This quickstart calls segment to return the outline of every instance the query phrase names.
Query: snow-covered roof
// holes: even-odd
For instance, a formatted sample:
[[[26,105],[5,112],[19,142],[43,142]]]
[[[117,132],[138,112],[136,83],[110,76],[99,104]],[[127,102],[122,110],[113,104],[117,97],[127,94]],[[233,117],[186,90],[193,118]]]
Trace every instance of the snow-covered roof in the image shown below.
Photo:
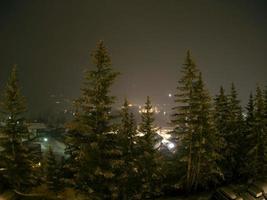
[[[48,127],[43,123],[28,123],[27,126],[28,124],[28,129],[33,130],[41,129],[45,129]]]

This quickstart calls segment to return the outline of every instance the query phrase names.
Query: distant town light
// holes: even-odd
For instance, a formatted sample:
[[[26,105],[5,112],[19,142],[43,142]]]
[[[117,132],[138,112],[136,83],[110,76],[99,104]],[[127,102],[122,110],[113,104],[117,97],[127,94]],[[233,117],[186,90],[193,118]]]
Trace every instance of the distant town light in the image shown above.
[[[34,164],[33,163],[32,168],[37,168],[41,167],[41,162],[36,163],[38,164]],[[0,198],[0,200],[1,200],[1,199]]]
[[[160,113],[160,111],[158,107],[156,106],[154,107],[153,107],[147,111],[145,108],[143,108],[139,109],[139,113],[148,113],[146,112],[152,113],[156,113],[156,114]]]
[[[48,138],[43,138],[44,142],[47,142],[48,140]]]

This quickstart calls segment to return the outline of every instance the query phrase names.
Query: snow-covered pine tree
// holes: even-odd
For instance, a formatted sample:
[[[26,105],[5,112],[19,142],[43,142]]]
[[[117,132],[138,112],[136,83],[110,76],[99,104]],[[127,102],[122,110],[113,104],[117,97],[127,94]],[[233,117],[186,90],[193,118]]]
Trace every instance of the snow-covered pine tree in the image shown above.
[[[227,170],[225,172],[225,179],[230,181],[231,180],[236,180],[240,179],[240,168],[242,168],[244,155],[243,154],[243,149],[245,139],[244,128],[244,121],[243,117],[242,108],[240,104],[240,100],[238,100],[238,94],[235,88],[235,85],[232,83],[229,96],[228,98],[229,100],[229,115],[227,129],[228,130],[225,136],[226,144],[227,142],[227,147],[225,151],[226,155],[225,154]]]
[[[266,141],[267,137],[267,87],[265,87],[264,94],[264,119],[265,127],[264,131],[265,135],[265,137],[264,135]],[[264,168],[265,178],[267,178],[267,149],[266,145],[267,145],[265,142],[265,166]]]
[[[141,181],[139,179],[138,172],[140,168],[137,161],[138,155],[137,144],[138,138],[137,134],[136,125],[133,113],[130,113],[129,108],[129,104],[126,98],[122,107],[121,116],[121,122],[119,128],[118,134],[118,138],[120,142],[120,146],[122,151],[122,155],[123,163],[121,177],[120,195],[120,199],[126,200],[128,199],[132,199],[137,196],[138,196],[141,185]]]
[[[219,163],[224,175],[225,181],[228,182],[239,179],[241,177],[242,169],[245,165],[244,160],[246,154],[244,148],[246,137],[244,130],[244,121],[242,112],[242,108],[237,97],[238,94],[233,83],[231,86],[230,94],[226,95],[223,87],[220,88],[220,92],[215,98],[214,102],[215,106],[214,114],[216,131],[217,131],[219,142],[220,140],[220,151],[221,159]]]
[[[65,160],[64,167],[63,165],[65,175],[64,176],[66,186],[74,187],[75,189],[78,185],[78,182],[77,177],[80,167],[80,162],[81,144],[84,140],[83,133],[82,135],[83,130],[83,126],[81,126],[82,123],[80,115],[79,117],[78,106],[78,101],[73,101],[75,102],[74,104],[75,110],[73,113],[75,117],[72,121],[66,123],[66,127],[68,131],[66,132],[65,137],[65,154],[68,155]]]
[[[200,188],[207,188],[212,185],[216,185],[222,177],[221,169],[218,166],[218,160],[220,159],[220,155],[218,154],[219,146],[219,140],[218,140],[212,114],[212,110],[211,99],[206,89],[200,73],[197,81],[194,86],[193,90],[192,111],[194,118],[192,122],[193,126],[192,145],[192,151],[194,154],[192,157],[192,162],[193,164],[191,174],[192,172],[192,180],[191,184],[193,188],[191,188],[195,191]]]
[[[142,186],[142,198],[151,197],[160,193],[161,172],[160,157],[159,153],[155,147],[157,140],[157,136],[156,131],[154,125],[154,113],[151,102],[148,96],[145,104],[144,109],[141,115],[141,123],[139,127],[139,131],[144,135],[139,138],[138,144],[141,152],[138,160],[140,167],[141,165],[141,170],[140,174]]]
[[[50,146],[46,156],[45,159],[45,164],[46,170],[45,168],[46,176],[46,183],[49,190],[54,192],[58,192],[62,189],[63,186],[60,181],[60,172],[58,163],[57,163],[55,155],[51,146]]]
[[[21,95],[21,91],[19,86],[19,82],[17,76],[17,70],[16,66],[14,66],[6,86],[1,103],[1,112],[4,118],[3,120],[3,124],[1,128],[1,133],[4,137],[2,138],[1,145],[4,149],[1,153],[0,158],[3,162],[6,169],[4,176],[5,176],[9,183],[11,188],[21,192],[26,190],[30,188],[34,183],[34,179],[32,167],[31,153],[28,147],[24,141],[28,138],[28,132],[27,128],[23,114],[25,113],[26,109],[25,102],[25,98]]]
[[[175,102],[177,106],[173,108],[174,112],[172,121],[175,127],[174,132],[180,142],[180,148],[177,152],[178,163],[177,164],[177,168],[183,172],[184,176],[180,178],[180,182],[184,189],[188,192],[201,188],[210,186],[210,184],[216,184],[219,179],[222,175],[221,171],[217,164],[217,162],[220,157],[218,153],[219,143],[219,139],[214,125],[211,101],[203,82],[202,77],[191,57],[190,52],[188,52],[186,57],[184,66],[182,70],[182,77],[177,88],[177,93],[175,96]]]
[[[250,173],[252,175],[251,178],[259,178],[265,176],[267,164],[267,159],[266,155],[267,149],[267,135],[265,127],[264,110],[264,100],[263,96],[262,91],[259,86],[258,88],[257,86],[254,102],[254,117],[253,130],[250,137],[250,149],[248,153],[249,158],[251,158]]]
[[[265,126],[265,132],[267,132],[267,87],[265,87],[264,94],[264,112]],[[267,152],[266,153],[267,155]]]
[[[174,126],[174,133],[177,139],[180,140],[182,148],[177,151],[179,153],[178,160],[180,170],[184,170],[183,174],[186,175],[180,179],[184,187],[189,192],[192,188],[192,172],[193,162],[192,139],[194,130],[193,127],[193,119],[194,117],[192,111],[193,89],[194,85],[197,80],[198,70],[193,60],[192,60],[190,51],[187,51],[186,57],[181,72],[182,76],[178,83],[177,90],[174,101],[176,105],[173,109],[174,112],[172,116],[172,122]]]
[[[241,168],[241,172],[246,179],[252,177],[253,175],[253,170],[251,169],[255,168],[251,166],[255,164],[252,162],[251,162],[253,159],[253,155],[249,153],[251,153],[251,149],[252,149],[254,145],[255,135],[254,131],[255,121],[255,113],[254,98],[252,92],[249,97],[248,103],[246,107],[246,114],[244,128],[245,140],[243,148],[245,153],[244,162],[245,160],[242,170]]]
[[[193,125],[194,116],[192,111],[193,107],[192,100],[193,102],[193,92],[194,86],[197,80],[198,70],[193,60],[192,60],[190,51],[187,51],[185,62],[181,70],[182,76],[178,83],[177,90],[174,101],[175,101],[175,107],[173,108],[172,123],[174,126],[174,133],[177,139],[181,142],[181,147],[177,153],[179,153],[177,166],[181,169],[179,170],[183,170],[184,177],[181,177],[181,182],[184,188],[188,191],[192,190],[193,172],[192,174],[193,166],[193,157],[194,155],[192,150],[193,146],[193,134],[194,130]]]
[[[76,166],[71,168],[79,168],[76,177],[76,183],[80,190],[84,191],[89,196],[94,199],[116,199],[118,196],[118,184],[116,173],[122,164],[121,160],[119,160],[121,156],[121,152],[118,148],[117,137],[113,132],[114,130],[112,120],[115,118],[111,114],[112,105],[114,101],[114,97],[110,95],[110,89],[118,73],[113,71],[110,56],[102,40],[97,45],[96,49],[92,54],[92,58],[95,69],[86,71],[85,80],[81,96],[77,102],[78,109],[73,122],[69,124],[70,133],[72,133],[72,142],[78,144],[77,153],[73,153]]]
[[[214,103],[214,113],[213,111],[215,125],[217,136],[218,134],[220,153],[223,157],[226,145],[225,136],[227,133],[227,124],[229,115],[229,111],[228,98],[223,87],[221,85],[220,89],[219,94],[215,96]],[[222,166],[222,168],[228,167],[226,166]]]

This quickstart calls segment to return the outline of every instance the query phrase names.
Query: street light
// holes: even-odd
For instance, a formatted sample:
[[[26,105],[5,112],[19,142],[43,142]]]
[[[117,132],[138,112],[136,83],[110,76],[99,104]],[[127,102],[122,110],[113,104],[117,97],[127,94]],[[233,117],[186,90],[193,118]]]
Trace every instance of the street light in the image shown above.
[[[172,143],[168,143],[168,145],[167,145],[169,149],[172,149],[176,146]]]

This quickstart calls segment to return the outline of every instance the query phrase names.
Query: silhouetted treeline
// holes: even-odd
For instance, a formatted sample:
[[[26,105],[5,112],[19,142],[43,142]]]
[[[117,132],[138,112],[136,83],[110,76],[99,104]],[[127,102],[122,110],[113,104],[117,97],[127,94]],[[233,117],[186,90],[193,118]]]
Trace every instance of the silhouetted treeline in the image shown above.
[[[51,146],[41,160],[37,158],[29,144],[33,143],[23,116],[26,110],[25,100],[20,91],[16,67],[12,71],[1,101],[0,164],[0,190],[13,191],[18,195],[54,199],[139,199],[154,198],[173,189],[183,193],[189,193],[212,189],[226,183],[241,182],[245,183],[252,180],[267,178],[267,90],[263,90],[258,86],[254,95],[250,94],[249,102],[245,108],[241,106],[235,86],[231,86],[228,94],[222,86],[214,99],[210,96],[200,71],[188,51],[183,65],[181,69],[181,76],[177,84],[171,123],[173,127],[172,135],[175,142],[175,151],[169,152],[163,150],[157,146],[158,140],[151,100],[148,96],[141,117],[141,123],[137,125],[134,116],[130,111],[128,100],[124,102],[119,116],[114,116],[111,111],[116,98],[110,94],[110,89],[119,74],[113,70],[110,57],[104,44],[101,40],[92,54],[92,59],[95,69],[86,71],[80,97],[76,99],[74,104],[75,116],[66,124],[65,143],[65,157],[59,161],[56,157]]]

